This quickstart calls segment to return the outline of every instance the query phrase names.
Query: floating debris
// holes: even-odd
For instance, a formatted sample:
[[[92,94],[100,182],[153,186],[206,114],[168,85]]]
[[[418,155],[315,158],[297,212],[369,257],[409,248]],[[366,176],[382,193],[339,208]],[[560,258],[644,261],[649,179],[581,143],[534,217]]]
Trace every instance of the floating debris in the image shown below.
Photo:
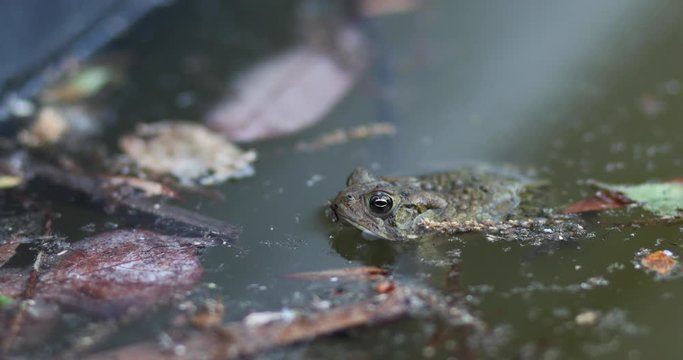
[[[665,104],[660,98],[655,95],[651,94],[643,94],[638,101],[638,106],[643,114],[648,117],[653,118],[657,116],[665,110]]]
[[[326,270],[322,271],[310,272],[293,273],[285,275],[286,277],[294,279],[312,281],[328,280],[335,281],[339,279],[366,280],[374,280],[387,277],[389,273],[387,270],[376,267],[369,266],[367,267],[363,267],[347,268]]]
[[[656,272],[660,275],[667,275],[671,273],[673,269],[677,266],[678,262],[675,258],[672,252],[668,250],[661,250],[649,254],[642,258],[640,262],[641,265],[648,269]]]
[[[54,103],[75,102],[98,94],[100,91],[120,77],[119,73],[114,67],[99,65],[89,65],[80,68],[65,77],[53,86],[42,92],[41,97],[41,101]]]
[[[135,189],[141,191],[144,197],[164,196],[170,198],[178,198],[181,196],[178,192],[167,185],[153,181],[134,177],[122,176],[108,176],[104,178],[103,185],[106,187],[129,189]]]
[[[18,176],[10,175],[0,175],[0,190],[4,189],[8,189],[16,187],[23,183],[23,178]]]
[[[211,299],[209,299],[204,302],[196,313],[191,317],[190,321],[192,325],[198,328],[205,329],[216,327],[222,323],[224,312],[224,306],[222,302]]]
[[[325,134],[309,142],[298,142],[295,148],[300,151],[311,151],[318,150],[332,146],[342,144],[352,140],[359,140],[382,136],[392,136],[396,133],[396,129],[394,125],[390,123],[373,123],[357,126],[346,130],[342,129],[337,129],[327,134]]]
[[[577,325],[586,326],[590,326],[595,325],[598,319],[599,319],[600,313],[596,311],[586,311],[579,314],[575,316],[575,321]]]
[[[28,128],[21,131],[18,136],[19,141],[26,146],[36,147],[48,144],[53,144],[60,140],[67,130],[69,126],[67,122],[61,114],[53,107],[46,107],[40,111],[35,122]]]
[[[214,328],[212,332],[195,333],[175,344],[182,346],[184,356],[191,358],[203,358],[208,356],[212,358],[233,359],[253,356],[273,349],[280,348],[360,326],[374,326],[407,316],[431,307],[440,309],[441,304],[434,297],[432,293],[424,289],[408,286],[398,286],[393,291],[374,296],[369,300],[363,300],[325,310],[309,312],[297,312],[289,309],[273,312],[259,312],[250,314],[241,321],[230,323],[219,328]],[[124,358],[173,359],[175,355],[157,344],[150,342],[144,342],[92,355],[89,359],[120,359]],[[476,329],[481,329],[481,324],[462,309],[450,308],[450,314],[459,320],[453,322],[463,326],[471,326]]]
[[[38,147],[50,145],[60,142],[64,143],[66,138],[73,139],[82,138],[96,134],[101,128],[100,124],[91,110],[84,106],[76,105],[67,105],[65,106],[46,106],[41,109],[35,121],[27,128],[22,130],[18,135],[18,139],[21,144],[30,147]]]
[[[363,15],[372,17],[373,16],[377,16],[409,12],[413,11],[420,6],[423,1],[419,0],[364,0],[359,2]]]
[[[253,175],[254,171],[251,163],[256,160],[256,152],[252,150],[245,152],[208,129],[201,125],[188,122],[176,121],[164,121],[150,124],[143,124],[138,126],[135,134],[122,137],[119,142],[120,147],[129,158],[142,169],[157,175],[173,175],[182,185],[211,185],[221,183],[231,178],[239,178]]]

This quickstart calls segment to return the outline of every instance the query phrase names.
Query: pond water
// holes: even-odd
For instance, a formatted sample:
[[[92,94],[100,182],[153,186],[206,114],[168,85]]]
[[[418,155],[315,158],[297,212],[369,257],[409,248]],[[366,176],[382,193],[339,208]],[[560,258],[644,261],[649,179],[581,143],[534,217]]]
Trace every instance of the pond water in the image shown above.
[[[364,240],[360,232],[331,222],[324,215],[325,204],[343,188],[347,175],[359,165],[382,175],[412,175],[447,170],[469,163],[513,164],[537,169],[540,177],[551,180],[554,199],[560,207],[590,194],[592,190],[577,183],[588,178],[625,184],[683,176],[683,92],[683,3],[672,1],[576,1],[553,4],[537,1],[466,2],[434,0],[413,12],[373,19],[370,24],[379,61],[338,105],[315,126],[290,136],[242,145],[257,150],[256,175],[217,187],[226,199],[213,201],[200,196],[188,199],[187,206],[242,227],[243,232],[234,245],[207,249],[201,258],[207,270],[203,285],[214,283],[227,306],[227,319],[239,319],[251,311],[278,310],[290,303],[295,294],[310,292],[310,284],[283,279],[283,274],[371,264],[389,269],[398,277],[423,282],[443,293],[449,292],[443,276],[450,267],[423,260],[416,246],[398,247],[385,240]],[[673,358],[683,349],[680,328],[683,310],[676,310],[683,296],[681,277],[661,279],[635,266],[641,249],[683,251],[682,224],[616,228],[601,225],[602,216],[586,217],[593,237],[555,244],[528,246],[509,241],[489,241],[480,233],[447,238],[437,245],[459,268],[459,286],[471,311],[488,326],[489,338],[472,346],[473,357],[534,358],[650,358],[657,355]],[[130,131],[132,122],[166,118],[199,120],[232,76],[251,62],[287,47],[294,37],[292,2],[256,6],[244,1],[229,6],[208,2],[180,2],[158,11],[107,50],[131,53],[128,92],[114,103],[121,124],[112,134]],[[383,356],[400,359],[431,355],[447,357],[449,350],[429,342],[439,322],[418,317],[333,337],[267,355],[271,357],[372,358]],[[398,128],[396,136],[354,141],[311,152],[294,151],[295,143],[341,128],[378,121],[389,120]],[[105,345],[112,346],[155,335],[165,326],[163,313],[133,324]],[[196,76],[184,69],[194,59],[208,59],[211,78]],[[594,325],[578,325],[575,316],[588,313],[600,314]],[[77,221],[62,220],[62,231],[82,237]],[[187,106],[178,105],[178,94],[192,94],[193,101]],[[393,95],[389,102],[379,101],[377,87]]]

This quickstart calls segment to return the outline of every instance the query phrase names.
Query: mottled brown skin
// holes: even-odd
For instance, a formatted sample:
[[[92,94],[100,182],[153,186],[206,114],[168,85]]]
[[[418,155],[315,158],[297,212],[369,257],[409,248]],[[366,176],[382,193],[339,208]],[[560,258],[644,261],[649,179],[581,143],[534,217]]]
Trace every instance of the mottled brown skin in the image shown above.
[[[483,168],[466,168],[459,170],[416,177],[376,177],[364,169],[358,168],[352,173],[347,182],[347,186],[332,202],[331,207],[336,217],[361,230],[389,240],[405,240],[418,238],[435,231],[435,227],[428,224],[451,224],[449,230],[465,231],[484,230],[515,218],[520,211],[520,207],[528,187],[533,184],[530,180],[519,174]]]

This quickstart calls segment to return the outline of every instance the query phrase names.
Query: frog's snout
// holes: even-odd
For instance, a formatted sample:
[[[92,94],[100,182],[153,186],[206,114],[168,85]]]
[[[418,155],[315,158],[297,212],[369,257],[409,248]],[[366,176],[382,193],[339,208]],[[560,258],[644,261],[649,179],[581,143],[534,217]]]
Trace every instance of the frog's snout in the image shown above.
[[[330,217],[331,221],[336,223],[337,222],[339,221],[339,217],[337,213],[338,205],[335,203],[331,203],[328,209],[328,216]]]

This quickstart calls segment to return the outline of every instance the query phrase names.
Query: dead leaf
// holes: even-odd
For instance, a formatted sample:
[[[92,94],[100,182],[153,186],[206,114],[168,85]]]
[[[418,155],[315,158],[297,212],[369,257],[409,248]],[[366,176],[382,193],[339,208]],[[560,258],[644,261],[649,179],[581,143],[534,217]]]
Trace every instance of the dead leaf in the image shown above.
[[[182,121],[163,121],[155,123],[139,125],[136,129],[136,133],[122,137],[119,142],[120,147],[130,159],[142,169],[157,175],[170,175],[176,177],[182,185],[208,185],[221,183],[231,178],[238,178],[252,175],[254,171],[251,163],[256,160],[256,151],[243,151],[220,136],[201,125]]]
[[[369,266],[371,267],[365,267],[347,268],[310,272],[293,273],[285,275],[287,278],[310,281],[316,281],[337,279],[358,280],[375,280],[379,278],[383,278],[389,275],[389,271],[376,267]]]
[[[97,235],[77,242],[69,253],[40,276],[35,297],[53,301],[66,306],[98,314],[116,314],[124,312],[131,307],[144,308],[164,301],[174,294],[191,289],[199,282],[203,273],[203,269],[199,261],[196,248],[193,244],[202,239],[178,238],[141,230],[118,230]]]
[[[332,146],[342,144],[352,140],[358,140],[381,136],[392,136],[396,133],[396,129],[394,125],[390,123],[373,123],[365,125],[361,125],[344,130],[345,129],[336,129],[329,133],[323,135],[309,142],[298,142],[295,148],[300,151],[311,151],[318,150]]]
[[[20,244],[20,242],[9,242],[4,244],[0,244],[0,267],[2,267],[8,260],[14,256],[16,249]]]
[[[231,96],[209,113],[206,120],[207,125],[235,141],[250,141],[280,136],[301,130],[320,120],[348,91],[356,79],[358,70],[352,67],[348,68],[342,67],[332,56],[311,47],[300,46],[268,60],[256,66],[244,75],[236,86]],[[359,46],[353,46],[349,53],[356,58]]]
[[[632,185],[611,184],[594,181],[588,182],[599,188],[612,192],[622,193],[626,198],[637,203],[645,209],[660,217],[675,217],[680,215],[681,210],[683,210],[683,184],[675,182],[647,183]]]
[[[654,271],[661,275],[667,275],[676,267],[678,262],[673,256],[672,252],[668,250],[661,250],[649,254],[641,259],[640,263],[646,268]]]
[[[575,213],[595,211],[602,211],[610,209],[618,209],[623,208],[634,202],[622,194],[617,192],[603,191],[597,191],[594,197],[587,198],[572,204],[563,210],[564,213]]]

